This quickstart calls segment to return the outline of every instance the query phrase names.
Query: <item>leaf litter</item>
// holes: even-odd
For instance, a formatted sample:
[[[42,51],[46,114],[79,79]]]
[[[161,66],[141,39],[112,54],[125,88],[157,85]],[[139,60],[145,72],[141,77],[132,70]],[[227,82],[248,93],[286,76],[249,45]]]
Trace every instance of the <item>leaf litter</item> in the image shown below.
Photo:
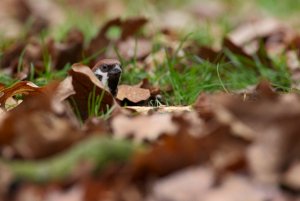
[[[271,61],[274,55],[286,55],[293,86],[298,86],[299,50],[299,34],[275,19],[264,19],[245,23],[226,35],[219,48],[191,43],[185,44],[179,52],[175,47],[178,42],[176,30],[194,15],[197,19],[214,20],[222,16],[226,9],[222,4],[197,5],[190,9],[191,13],[167,13],[163,16],[185,16],[181,24],[168,24],[168,18],[162,22],[163,48],[153,52],[152,36],[139,33],[152,20],[142,17],[123,19],[117,18],[107,21],[89,43],[84,44],[84,35],[80,30],[71,29],[64,40],[58,41],[48,37],[43,41],[39,40],[31,30],[25,38],[25,42],[17,41],[5,48],[1,57],[1,71],[21,80],[10,86],[0,84],[0,200],[152,200],[188,200],[246,200],[295,200],[300,199],[299,137],[300,97],[297,93],[284,93],[265,80],[248,89],[226,93],[200,93],[196,101],[190,106],[163,106],[161,99],[167,90],[149,80],[143,79],[137,85],[121,84],[115,97],[109,93],[89,68],[102,58],[123,56],[122,64],[131,61],[138,62],[142,70],[152,75],[156,68],[160,68],[169,57],[182,59],[175,70],[181,72],[182,66],[190,64],[183,57],[186,53],[194,54],[204,61],[215,63],[222,61],[230,61],[229,51],[255,62],[257,57],[269,68],[273,68]],[[28,18],[31,14],[35,17],[34,30],[41,30],[41,27],[50,27],[59,22],[63,16],[56,4],[50,5],[55,12],[55,18],[42,16],[42,3],[34,5],[33,1],[21,1],[27,6],[23,14],[16,4],[11,8],[16,10],[16,16],[7,15],[5,19],[16,24],[8,28],[6,33],[9,37],[18,35],[21,17]],[[28,79],[36,78],[49,67],[53,70],[63,70],[66,65],[70,65],[68,73],[64,78],[40,87]],[[73,6],[79,5],[94,12],[101,10],[105,2],[88,4],[70,1]],[[111,28],[117,28],[121,32],[117,38],[111,38],[108,33]],[[44,52],[49,54],[51,59],[45,61]],[[156,106],[151,105],[153,99],[162,105]],[[31,71],[31,65],[35,65],[35,72]],[[85,61],[84,55],[92,57]]]

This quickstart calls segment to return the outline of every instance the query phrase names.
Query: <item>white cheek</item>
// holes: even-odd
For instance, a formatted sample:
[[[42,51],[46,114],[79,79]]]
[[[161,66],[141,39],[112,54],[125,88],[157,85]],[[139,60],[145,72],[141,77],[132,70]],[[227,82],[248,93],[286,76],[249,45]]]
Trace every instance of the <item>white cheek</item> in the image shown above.
[[[104,86],[107,86],[108,78],[108,73],[105,73],[103,72],[99,69],[98,68],[95,72],[96,75],[101,75],[102,76],[102,80],[101,81]]]

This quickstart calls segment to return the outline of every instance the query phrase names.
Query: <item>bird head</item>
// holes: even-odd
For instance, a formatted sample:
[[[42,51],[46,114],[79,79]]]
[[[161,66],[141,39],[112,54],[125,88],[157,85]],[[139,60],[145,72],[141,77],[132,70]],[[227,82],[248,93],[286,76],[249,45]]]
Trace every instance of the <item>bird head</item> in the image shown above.
[[[99,80],[101,81],[104,86],[108,87],[109,91],[115,96],[117,92],[117,88],[120,78],[122,71],[121,63],[118,60],[114,59],[103,59],[96,63],[96,64],[92,69],[92,70]]]

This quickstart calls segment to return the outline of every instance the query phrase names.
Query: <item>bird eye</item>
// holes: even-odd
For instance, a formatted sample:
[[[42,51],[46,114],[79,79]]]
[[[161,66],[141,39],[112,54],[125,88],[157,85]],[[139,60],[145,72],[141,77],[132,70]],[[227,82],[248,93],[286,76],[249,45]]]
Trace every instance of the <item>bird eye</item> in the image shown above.
[[[108,70],[108,66],[107,65],[103,65],[101,68],[103,69],[101,70],[107,71]]]

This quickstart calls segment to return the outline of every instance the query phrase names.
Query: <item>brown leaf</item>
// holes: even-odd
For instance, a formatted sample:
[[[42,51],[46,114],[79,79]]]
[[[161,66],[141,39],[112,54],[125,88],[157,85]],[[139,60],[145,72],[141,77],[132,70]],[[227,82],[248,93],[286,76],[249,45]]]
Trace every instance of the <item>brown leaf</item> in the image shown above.
[[[84,39],[82,32],[76,29],[71,29],[67,35],[67,37],[63,42],[59,43],[54,43],[54,47],[51,49],[49,49],[53,51],[51,53],[55,68],[56,69],[63,69],[68,62],[70,64],[75,63],[80,61],[82,56]]]
[[[200,147],[195,139],[191,136],[181,134],[183,135],[166,136],[155,144],[149,151],[143,154],[139,154],[134,158],[132,166],[133,176],[137,179],[144,179],[148,177],[154,176],[163,176],[169,174],[174,171],[195,163],[199,162],[199,150],[195,147]]]
[[[275,100],[279,95],[276,91],[272,86],[270,82],[266,80],[263,80],[255,86],[248,86],[247,88],[240,90],[235,91],[235,93],[241,97],[244,101],[255,101],[264,99]]]
[[[153,141],[163,134],[172,134],[177,133],[178,127],[172,120],[172,114],[154,114],[150,116],[139,115],[141,116],[131,117],[131,118],[124,115],[120,115],[112,119],[112,126],[113,132],[115,137],[120,138],[124,138],[133,137],[135,141],[140,142],[144,140]]]
[[[138,17],[136,18],[130,18],[124,21],[123,22],[121,26],[122,33],[121,38],[121,40],[124,40],[133,35],[139,30],[140,30],[140,28],[144,26],[148,21],[146,18],[142,17]]]
[[[21,0],[4,0],[0,2],[0,7],[1,19],[0,28],[2,33],[5,38],[14,38],[18,37],[21,33],[22,29],[22,23],[23,23],[27,20],[30,15],[30,9],[25,1]]]
[[[106,49],[109,45],[110,41],[106,34],[109,29],[114,26],[120,26],[121,22],[122,21],[118,18],[117,18],[107,22],[100,30],[98,34],[92,39],[89,45],[86,50],[86,51],[88,55],[99,54],[106,51]]]
[[[235,30],[228,34],[228,35],[224,41],[224,46],[230,50],[234,53],[247,57],[251,59],[249,56],[253,55],[257,55],[262,63],[267,66],[272,66],[271,57],[278,54],[283,52],[285,48],[292,39],[295,34],[291,29],[285,26],[280,22],[274,19],[263,19],[250,22],[245,24],[239,27]]]
[[[83,36],[81,32],[75,29],[71,29],[65,40],[61,42],[56,42],[51,38],[46,38],[45,42],[41,43],[39,39],[33,37],[28,40],[26,45],[18,42],[14,44],[4,51],[3,57],[0,63],[1,67],[6,68],[7,74],[10,74],[19,79],[23,80],[29,75],[31,66],[34,66],[34,70],[35,76],[45,71],[45,62],[44,57],[45,53],[49,54],[49,57],[51,57],[51,64],[49,64],[51,69],[60,69],[64,68],[66,64],[71,63],[77,62],[81,60],[83,49]]]
[[[13,175],[10,169],[2,165],[0,165],[0,170],[2,173],[1,172],[0,185],[0,197],[1,199],[2,195],[4,195],[8,193],[10,184],[11,184],[13,179]]]
[[[208,120],[210,119],[214,116],[213,112],[213,108],[211,100],[211,97],[209,95],[202,93],[197,97],[197,99],[193,105],[193,107],[202,119]]]
[[[48,201],[82,201],[84,196],[84,191],[82,186],[73,186],[72,188],[67,190],[68,191],[58,190],[51,190],[45,194],[45,196],[43,200]]]
[[[231,51],[232,53],[237,54],[249,59],[252,59],[251,55],[246,52],[243,48],[243,47],[236,44],[232,41],[231,40],[230,38],[225,38],[223,42],[223,47],[224,47]]]
[[[233,201],[231,200],[240,201],[244,201],[246,196],[248,200],[262,201],[267,200],[274,200],[279,197],[284,197],[278,190],[267,185],[258,185],[253,181],[251,179],[244,176],[236,175],[228,175],[223,181],[220,186],[216,187],[217,188],[212,189],[205,194],[198,200],[213,201]],[[281,199],[284,200],[286,199]]]
[[[189,24],[190,24],[195,22],[191,15],[187,12],[182,10],[183,9],[172,9],[174,10],[169,9],[161,14],[159,17],[154,23],[160,27],[164,30],[168,30],[174,32],[179,32],[179,30],[182,30],[186,28],[188,23]]]
[[[140,39],[129,38],[127,39],[128,40],[122,41],[117,45],[118,51],[123,58],[127,60],[135,59],[140,60],[144,58],[150,54],[152,49],[152,45],[150,41],[145,39]],[[118,57],[117,56],[115,52],[110,52],[112,53],[108,53],[107,57],[114,58]]]
[[[61,8],[56,2],[47,0],[43,1],[36,2],[33,0],[3,0],[0,5],[1,21],[0,26],[1,32],[3,31],[3,35],[7,38],[15,38],[21,35],[21,34],[36,35],[42,30],[50,25],[50,27],[60,24],[65,20],[65,16]],[[24,31],[24,24],[28,22],[30,20],[30,29]],[[51,10],[51,15],[45,15],[48,11],[48,9]]]
[[[23,63],[18,63],[18,65],[22,65],[22,72],[23,72],[28,75],[30,70],[30,66],[33,65],[34,67],[35,73],[41,73],[45,71],[44,58],[44,56],[45,52],[49,52],[50,55],[50,51],[52,44],[53,39],[49,39],[44,42],[46,43],[41,43],[39,39],[37,38],[31,38],[28,42],[24,51]],[[53,66],[49,64],[52,70]],[[17,68],[13,70],[17,71]],[[52,54],[51,57],[53,56]]]
[[[3,118],[6,113],[6,111],[0,107],[0,122],[1,122]]]
[[[296,84],[295,88],[297,88],[298,81],[300,78],[300,61],[298,56],[298,52],[295,50],[288,50],[286,53],[286,61],[287,67],[288,67],[291,74],[292,79],[295,83]]]
[[[76,93],[70,97],[71,102],[76,111],[78,109],[80,116],[82,120],[86,120],[88,117],[89,105],[92,106],[92,101],[96,101],[97,97],[102,97],[101,103],[98,103],[99,110],[94,112],[100,112],[98,113],[105,112],[108,108],[114,107],[118,107],[118,106],[113,97],[105,88],[102,84],[97,78],[89,67],[79,64],[74,64],[69,72],[69,73],[72,78],[72,84]],[[95,100],[91,100],[94,98]],[[96,108],[92,108],[94,110]],[[90,96],[90,101],[89,99]]]
[[[297,51],[290,50],[286,52],[287,62],[287,66],[292,73],[295,71],[300,69],[300,63],[298,58]]]
[[[222,52],[219,52],[209,47],[201,46],[203,47],[199,47],[196,54],[201,58],[205,60],[207,60],[211,62],[217,62],[221,60],[224,56]]]
[[[180,127],[179,132],[175,135],[167,135],[163,136],[152,146],[148,152],[137,155],[134,159],[131,167],[133,176],[136,179],[144,179],[148,177],[159,176],[163,176],[171,173],[172,172],[188,166],[194,165],[203,162],[207,162],[213,159],[214,161],[218,153],[224,153],[223,157],[227,157],[226,150],[230,149],[241,154],[244,154],[247,143],[245,141],[230,134],[230,130],[226,126],[218,125],[213,129],[211,128],[207,130],[198,126],[198,132],[202,132],[200,136],[196,137],[188,134],[187,128],[192,124],[188,121],[176,121],[177,124],[180,123]],[[229,161],[221,168],[227,168],[241,162],[239,157],[234,161]]]
[[[49,0],[41,1],[37,2],[34,0],[25,0],[25,1],[28,5],[33,16],[44,21],[52,27],[60,25],[65,21],[66,17],[66,16],[63,10],[58,4],[57,2]],[[51,11],[51,15],[45,15],[50,9]]]
[[[102,0],[98,1],[100,0],[81,1],[79,0],[66,0],[66,3],[71,7],[74,9],[75,8],[78,12],[80,11],[84,13],[89,12],[93,14],[98,16],[96,17],[103,16],[103,13],[106,12],[107,4],[107,2]],[[105,14],[104,16],[106,16]]]
[[[258,38],[261,38],[269,36],[275,32],[279,32],[282,28],[282,24],[279,22],[273,19],[263,19],[256,21],[247,23],[239,27],[233,31],[234,32],[229,33],[228,38],[233,43],[238,46],[242,46],[251,41]]]
[[[7,87],[3,84],[1,82],[0,85],[0,91],[1,91],[5,88]]]
[[[170,113],[175,112],[173,113],[179,112],[177,113],[186,112],[191,112],[192,110],[193,109],[189,106],[158,106],[153,107],[147,106],[148,107],[142,106],[126,106],[125,108],[134,112],[137,113],[145,115],[155,113],[153,112],[162,113]]]
[[[193,14],[197,16],[196,17],[203,20],[204,19],[213,20],[221,16],[225,11],[225,5],[220,2],[214,1],[209,1],[204,3],[202,2],[198,2],[194,4],[192,4],[190,9]]]
[[[25,158],[37,158],[46,156],[58,152],[72,144],[76,140],[78,140],[80,136],[80,132],[78,129],[78,123],[75,121],[71,121],[75,118],[72,113],[68,111],[64,105],[56,99],[53,98],[54,94],[54,91],[49,91],[47,95],[39,94],[27,97],[19,106],[8,112],[4,119],[1,121],[0,128],[0,143],[11,146],[15,150],[16,154]]]
[[[44,187],[40,185],[40,186],[29,184],[22,186],[18,192],[15,196],[15,200],[18,201],[33,201],[31,200],[38,201],[42,201],[44,197],[45,193],[45,189]]]
[[[119,40],[119,41],[123,41],[127,39],[128,37],[132,36],[142,27],[146,24],[148,20],[142,17],[138,17],[140,18],[131,18],[124,20],[119,19],[121,18],[116,18],[109,21],[102,27],[98,34],[91,42],[88,48],[87,49],[88,54],[90,55],[101,52],[102,51],[106,49],[110,43],[111,42],[107,35],[108,30],[112,27],[119,27],[121,30],[121,36]]]
[[[87,119],[87,120],[83,126],[82,130],[87,134],[95,134],[93,133],[102,134],[107,134],[111,132],[109,129],[106,121],[102,119],[95,117],[94,117]]]
[[[11,87],[5,88],[0,91],[0,105],[3,109],[5,107],[5,103],[7,99],[18,94],[21,94],[46,93],[46,92],[45,88],[38,87],[38,86],[31,82],[27,81],[22,81],[17,83]]]
[[[204,167],[200,166],[201,167],[195,167],[187,168],[176,173],[170,175],[164,178],[160,179],[153,184],[153,192],[151,192],[149,200],[170,200],[174,201],[193,200],[198,199],[205,195],[209,189],[213,186],[215,178],[214,173],[212,169],[208,167]]]
[[[141,82],[136,85],[135,86],[145,89],[149,89],[150,91],[151,96],[152,98],[156,98],[158,94],[159,96],[160,92],[160,88],[156,86],[153,86],[149,81],[147,78],[144,78]]]
[[[85,187],[84,201],[85,200],[104,200],[113,201],[118,200],[116,196],[124,198],[120,193],[118,189],[115,185],[113,180],[117,180],[117,183],[123,183],[123,179],[121,175],[119,178],[115,178],[115,176],[112,176],[108,179],[111,181],[105,183],[102,179],[93,177],[89,177],[87,178],[82,182]],[[128,187],[129,183],[124,184],[126,185],[122,185],[122,190]],[[114,174],[116,174],[115,171]]]
[[[142,101],[147,101],[150,97],[150,91],[147,89],[143,89],[138,87],[127,85],[119,85],[118,88],[117,96],[116,96],[118,100],[123,101],[126,99],[131,102],[136,103],[138,103]]]
[[[226,37],[223,42],[223,47],[229,50],[233,53],[241,56],[251,61],[255,61],[255,57],[253,56],[257,56],[260,62],[265,66],[270,67],[268,68],[273,68],[273,64],[271,58],[270,58],[264,43],[254,43],[257,44],[253,49],[253,47],[250,43],[250,48],[248,43],[248,45],[238,45],[233,42],[230,38]],[[249,64],[249,67],[255,67],[254,64]]]
[[[136,116],[131,117],[121,114],[113,118],[111,122],[111,126],[115,137],[118,138],[125,138],[132,137],[134,140],[139,142],[144,141],[149,141],[153,142],[160,137],[165,134],[170,135],[175,135],[181,132],[184,132],[194,136],[201,136],[204,126],[202,120],[198,118],[196,113],[190,111],[192,109],[187,107],[183,108],[170,107],[172,108],[168,110],[153,110],[151,114],[144,114]]]
[[[72,84],[72,77],[68,76],[68,77],[64,79],[64,80],[60,82],[56,90],[54,95],[56,100],[62,101],[74,94],[76,93]]]
[[[277,182],[281,173],[281,169],[287,165],[293,157],[299,155],[299,134],[298,136],[299,123],[298,125],[300,110],[299,103],[300,101],[298,96],[289,94],[290,95],[284,95],[274,99],[263,99],[252,102],[244,102],[239,99],[234,99],[229,97],[225,98],[219,98],[218,100],[232,116],[248,129],[239,127],[239,135],[250,136],[248,135],[249,127],[252,132],[250,139],[254,140],[254,142],[248,149],[247,158],[250,170],[255,177],[256,178],[261,181],[273,183]]]
[[[283,184],[291,189],[298,191],[300,190],[300,165],[299,161],[295,161],[284,174],[282,180],[282,182]]]
[[[18,59],[22,52],[25,48],[26,47],[25,43],[19,42],[17,42],[10,46],[6,49],[3,52],[2,59],[1,57],[0,64],[1,68],[6,68],[10,70],[11,72],[9,73],[12,73],[13,69],[15,69],[17,66],[19,61],[18,60]]]
[[[295,35],[288,43],[287,50],[294,50],[296,51],[300,49],[300,35]],[[298,55],[299,57],[299,53],[298,51]]]

